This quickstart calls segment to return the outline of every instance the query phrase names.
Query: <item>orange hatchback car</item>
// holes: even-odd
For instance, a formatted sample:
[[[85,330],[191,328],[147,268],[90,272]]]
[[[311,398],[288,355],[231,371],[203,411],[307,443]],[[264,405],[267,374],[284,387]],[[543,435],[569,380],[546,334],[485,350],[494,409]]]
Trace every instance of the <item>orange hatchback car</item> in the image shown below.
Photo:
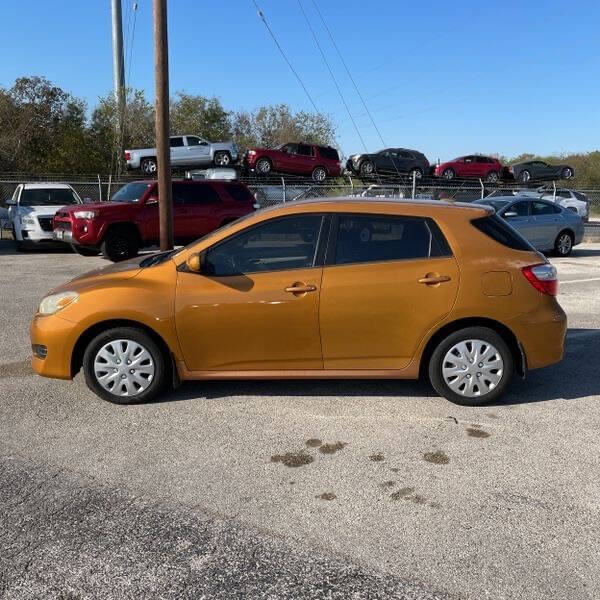
[[[556,300],[556,270],[513,229],[485,206],[421,201],[395,201],[342,198],[291,203],[255,212],[210,234],[183,249],[121,263],[83,275],[53,290],[41,303],[31,326],[34,371],[46,377],[71,379],[82,367],[89,387],[103,399],[122,404],[147,401],[181,380],[272,378],[414,378],[427,375],[436,391],[456,404],[479,405],[495,400],[505,391],[514,372],[524,377],[528,370],[550,365],[562,359],[567,317]]]

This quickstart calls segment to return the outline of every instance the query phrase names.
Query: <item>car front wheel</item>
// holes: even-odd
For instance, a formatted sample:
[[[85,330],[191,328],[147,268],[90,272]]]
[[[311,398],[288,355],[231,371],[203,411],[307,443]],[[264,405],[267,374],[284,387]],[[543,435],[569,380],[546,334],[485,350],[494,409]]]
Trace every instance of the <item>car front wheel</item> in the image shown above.
[[[447,169],[445,169],[442,174],[442,177],[449,180],[454,178],[455,176],[453,169],[449,168]]]
[[[262,175],[266,175],[270,173],[272,169],[272,165],[269,159],[265,158],[260,158],[255,165],[255,169],[256,173]]]
[[[137,239],[132,232],[124,228],[119,228],[108,231],[101,245],[101,251],[104,257],[112,262],[116,262],[132,258],[137,255],[139,248],[139,244]]]
[[[531,175],[529,171],[527,170],[525,170],[521,172],[519,176],[520,181],[525,182],[527,182],[531,180]]]
[[[368,176],[372,175],[376,171],[372,162],[368,160],[365,160],[360,164],[359,171],[362,176]]]
[[[503,394],[509,383],[514,371],[514,361],[510,350],[501,336],[493,330],[486,327],[468,327],[452,333],[439,343],[432,354],[429,364],[429,378],[435,390],[453,403],[469,406],[477,406],[486,404],[495,400]]]
[[[118,404],[129,404],[146,402],[156,397],[166,386],[168,368],[164,354],[152,338],[143,330],[130,327],[119,327],[110,329],[97,335],[86,348],[83,360],[83,369],[87,385],[96,394],[107,401]]]
[[[572,169],[567,167],[568,168],[563,169],[561,175],[563,179],[569,179],[573,177],[573,173]]]

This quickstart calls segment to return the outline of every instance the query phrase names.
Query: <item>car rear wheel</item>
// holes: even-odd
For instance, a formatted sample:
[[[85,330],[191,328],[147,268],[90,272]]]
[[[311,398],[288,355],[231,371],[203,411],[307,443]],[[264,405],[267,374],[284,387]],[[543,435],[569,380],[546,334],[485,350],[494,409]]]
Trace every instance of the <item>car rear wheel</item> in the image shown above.
[[[272,170],[272,165],[271,161],[267,158],[261,158],[256,161],[255,170],[257,174],[265,175],[269,174]]]
[[[139,243],[137,237],[132,231],[124,228],[109,230],[101,245],[101,251],[104,257],[112,262],[116,262],[128,259],[136,256],[139,250]]]
[[[528,170],[524,170],[520,173],[519,178],[519,180],[523,182],[527,182],[531,180],[531,174]]]
[[[321,182],[325,180],[327,176],[327,172],[325,168],[323,167],[315,167],[312,172],[311,176],[313,181],[317,182]]]
[[[228,167],[231,163],[231,155],[226,151],[220,151],[215,153],[214,158],[214,162],[216,166],[223,167]]]
[[[503,394],[509,383],[514,371],[514,362],[511,352],[503,338],[492,329],[485,327],[468,327],[452,333],[439,343],[432,354],[429,364],[429,378],[435,390],[453,403],[469,406],[477,406],[486,404],[495,400]]]
[[[376,171],[372,162],[368,160],[365,160],[360,164],[359,171],[362,176],[368,176],[372,175]]]
[[[164,354],[152,338],[142,330],[130,327],[119,327],[110,329],[97,335],[86,348],[83,359],[83,367],[86,383],[93,392],[105,400],[118,404],[130,404],[150,401],[166,387],[168,364]]]
[[[565,257],[570,255],[574,244],[573,236],[568,230],[560,232],[555,241],[554,252],[557,256],[561,257]]]
[[[569,179],[573,177],[573,173],[572,169],[567,167],[568,168],[564,168],[561,174],[561,177],[564,179]]]
[[[423,177],[423,173],[421,169],[419,168],[414,168],[409,171],[410,178],[416,177],[416,179],[420,179]]]
[[[492,171],[488,173],[486,180],[487,182],[494,183],[498,182],[499,178],[499,174],[495,171]]]
[[[157,174],[157,160],[154,158],[147,158],[142,160],[140,167],[142,172],[147,175],[151,176]]]
[[[73,244],[70,245],[73,251],[82,256],[90,257],[92,256],[96,256],[100,253],[98,249],[90,248]]]
[[[445,169],[442,174],[442,177],[449,180],[454,178],[455,176],[455,172],[450,168],[446,169]]]

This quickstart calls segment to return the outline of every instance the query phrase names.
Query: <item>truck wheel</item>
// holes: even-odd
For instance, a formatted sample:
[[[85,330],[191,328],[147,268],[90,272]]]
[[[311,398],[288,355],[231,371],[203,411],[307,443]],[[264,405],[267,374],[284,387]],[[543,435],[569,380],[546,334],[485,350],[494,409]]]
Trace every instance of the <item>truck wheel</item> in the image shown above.
[[[157,160],[154,158],[147,158],[142,160],[140,167],[142,172],[147,175],[155,175],[157,172]]]
[[[139,250],[139,243],[136,235],[131,230],[123,228],[119,228],[108,231],[101,245],[101,251],[104,257],[112,262],[116,262],[128,259],[136,256]]]
[[[92,248],[71,244],[71,247],[73,251],[82,256],[90,257],[91,256],[96,256],[99,254],[99,250]]]
[[[231,163],[231,155],[226,151],[220,151],[215,153],[214,158],[214,163],[216,166],[225,167],[229,166]]]

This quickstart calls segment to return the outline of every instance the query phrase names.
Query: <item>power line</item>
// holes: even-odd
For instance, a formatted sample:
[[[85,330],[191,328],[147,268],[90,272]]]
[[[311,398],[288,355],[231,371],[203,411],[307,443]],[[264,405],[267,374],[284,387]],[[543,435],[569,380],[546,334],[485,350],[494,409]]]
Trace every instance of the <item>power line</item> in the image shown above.
[[[319,16],[340,59],[345,69],[348,76],[352,83],[357,94],[360,99],[363,106],[370,119],[370,120],[380,139],[383,146],[385,147],[386,145],[380,131],[377,126],[353,77],[333,37],[333,36],[322,15],[315,0],[312,0],[314,6]]]
[[[252,1],[257,11],[258,16],[262,21],[277,47],[282,56],[290,69],[300,84],[313,107],[316,113],[320,115],[321,114],[307,89],[299,75],[292,65],[278,41],[274,33],[268,23],[262,11],[255,0]]]
[[[365,142],[353,117],[332,70],[327,60],[320,44],[314,30],[311,25],[307,15],[302,5],[301,0],[297,0],[301,11],[306,21],[308,27],[311,33],[324,62],[328,70],[332,80],[351,120],[358,136],[362,143],[364,149],[367,154],[368,152]]]

